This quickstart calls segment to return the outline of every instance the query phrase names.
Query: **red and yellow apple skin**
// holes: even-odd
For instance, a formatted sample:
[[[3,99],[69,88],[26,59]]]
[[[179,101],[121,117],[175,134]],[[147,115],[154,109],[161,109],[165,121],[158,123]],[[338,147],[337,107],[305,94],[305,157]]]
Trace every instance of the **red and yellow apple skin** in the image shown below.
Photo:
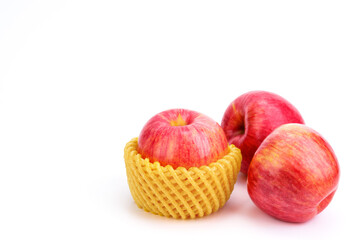
[[[248,168],[255,152],[265,138],[275,129],[281,125],[288,123],[304,123],[304,121],[296,108],[290,103],[279,95],[264,91],[253,91],[244,94],[235,99],[227,108],[224,114],[221,125],[230,144],[232,144],[241,149],[243,158],[241,168],[242,173],[247,174]]]
[[[172,109],[160,113],[151,118],[145,125],[139,136],[138,143],[138,151],[144,158],[148,158],[152,162],[158,162],[163,166],[170,165],[174,168],[181,167],[187,168],[194,167],[198,167],[209,164],[218,160],[228,153],[229,149],[226,137],[220,125],[210,118],[204,115],[194,111],[183,109]]]
[[[265,139],[256,152],[249,168],[247,182],[247,186],[248,192],[253,202],[261,209],[268,214],[283,221],[294,222],[305,222],[312,218],[323,210],[329,203],[333,197],[338,185],[340,172],[338,162],[333,150],[326,140],[319,134],[307,126],[300,124],[285,124],[276,129]]]

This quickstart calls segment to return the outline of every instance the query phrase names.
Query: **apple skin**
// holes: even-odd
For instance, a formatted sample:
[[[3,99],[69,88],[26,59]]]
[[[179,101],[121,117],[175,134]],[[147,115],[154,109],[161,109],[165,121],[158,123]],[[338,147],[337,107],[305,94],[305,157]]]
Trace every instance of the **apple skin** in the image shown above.
[[[261,209],[268,214],[278,219],[289,222],[305,222],[312,218],[323,210],[330,202],[333,197],[338,185],[340,173],[339,165],[334,152],[326,140],[318,133],[305,125],[299,124],[285,124],[276,129],[265,139],[256,152],[249,168],[247,182],[247,190],[253,202]]]
[[[304,121],[297,109],[290,103],[279,95],[264,91],[252,91],[242,95],[237,98],[229,105],[224,114],[221,124],[222,127],[230,144],[232,144],[241,149],[243,158],[241,167],[241,171],[243,174],[247,174],[248,168],[255,152],[262,142],[273,130],[282,125],[288,123],[299,123],[304,124]]]
[[[163,166],[170,165],[174,168],[181,167],[187,168],[194,167],[198,167],[209,164],[218,160],[228,153],[229,149],[226,137],[220,125],[207,116],[194,111],[183,109],[171,109],[160,113],[151,118],[145,125],[139,136],[138,143],[138,151],[144,158],[148,158],[152,162],[158,162]]]

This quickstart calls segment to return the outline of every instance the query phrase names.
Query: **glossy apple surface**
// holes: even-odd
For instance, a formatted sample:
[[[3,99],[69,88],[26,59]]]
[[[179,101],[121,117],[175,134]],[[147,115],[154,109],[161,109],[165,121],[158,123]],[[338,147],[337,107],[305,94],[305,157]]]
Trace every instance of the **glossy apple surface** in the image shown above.
[[[333,197],[338,185],[339,177],[339,165],[333,150],[326,140],[318,133],[306,126],[301,124],[285,124],[273,131],[262,143],[255,154],[249,168],[247,182],[248,192],[253,202],[262,210],[272,216],[281,220],[291,222],[304,222],[312,218],[323,210],[329,203]]]
[[[204,115],[194,111],[183,109],[172,109],[160,113],[151,118],[145,125],[140,134],[138,141],[138,150],[143,158],[148,158],[152,163],[157,161],[163,166],[170,165],[176,168],[181,166],[187,168],[194,167],[198,167],[209,164],[218,160],[228,153],[228,143],[225,135],[220,125],[210,118]]]
[[[237,98],[229,105],[224,114],[221,125],[230,144],[233,144],[241,149],[243,159],[241,167],[241,172],[247,175],[248,167],[255,152],[265,138],[276,128],[283,124],[290,123],[305,123],[297,109],[290,103],[279,95],[264,91],[253,91],[244,94]]]

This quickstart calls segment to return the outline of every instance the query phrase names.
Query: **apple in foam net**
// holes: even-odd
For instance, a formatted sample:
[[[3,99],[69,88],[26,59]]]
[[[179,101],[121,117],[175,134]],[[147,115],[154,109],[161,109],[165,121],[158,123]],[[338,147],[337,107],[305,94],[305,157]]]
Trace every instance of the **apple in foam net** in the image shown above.
[[[148,158],[152,162],[158,162],[163,166],[170,165],[174,168],[181,167],[187,168],[194,167],[198,167],[209,164],[218,160],[228,153],[229,149],[227,140],[224,132],[220,125],[207,116],[194,111],[183,109],[172,109],[160,113],[151,118],[145,125],[139,136],[138,143],[138,151],[144,158]]]
[[[323,210],[331,201],[337,188],[339,179],[339,165],[336,157],[331,147],[325,139],[318,133],[305,125],[299,124],[285,124],[276,129],[265,139],[256,152],[249,168],[247,182],[247,186],[248,192],[253,202],[262,210],[272,216],[281,220],[291,222],[304,222],[312,218]]]
[[[275,129],[281,125],[288,123],[304,123],[304,121],[296,108],[290,103],[279,95],[264,91],[253,91],[244,94],[235,99],[227,108],[224,114],[221,125],[230,144],[232,144],[241,149],[243,159],[241,167],[241,172],[247,175],[248,167],[255,152],[265,138]]]

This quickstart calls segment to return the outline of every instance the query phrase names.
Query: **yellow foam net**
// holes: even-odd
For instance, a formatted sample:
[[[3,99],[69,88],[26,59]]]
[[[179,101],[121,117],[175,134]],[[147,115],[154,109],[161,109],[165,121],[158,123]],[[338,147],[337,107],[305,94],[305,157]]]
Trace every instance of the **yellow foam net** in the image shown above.
[[[240,150],[233,145],[229,145],[229,153],[222,158],[206,166],[196,167],[192,167],[188,169],[181,167],[174,169],[171,165],[161,166],[159,162],[151,163],[147,158],[143,159],[137,151],[138,138],[134,138],[126,144],[124,156],[129,187],[134,200],[138,207],[154,214],[168,217],[185,219],[202,217],[215,212],[224,205],[229,198],[239,173],[242,159]]]

